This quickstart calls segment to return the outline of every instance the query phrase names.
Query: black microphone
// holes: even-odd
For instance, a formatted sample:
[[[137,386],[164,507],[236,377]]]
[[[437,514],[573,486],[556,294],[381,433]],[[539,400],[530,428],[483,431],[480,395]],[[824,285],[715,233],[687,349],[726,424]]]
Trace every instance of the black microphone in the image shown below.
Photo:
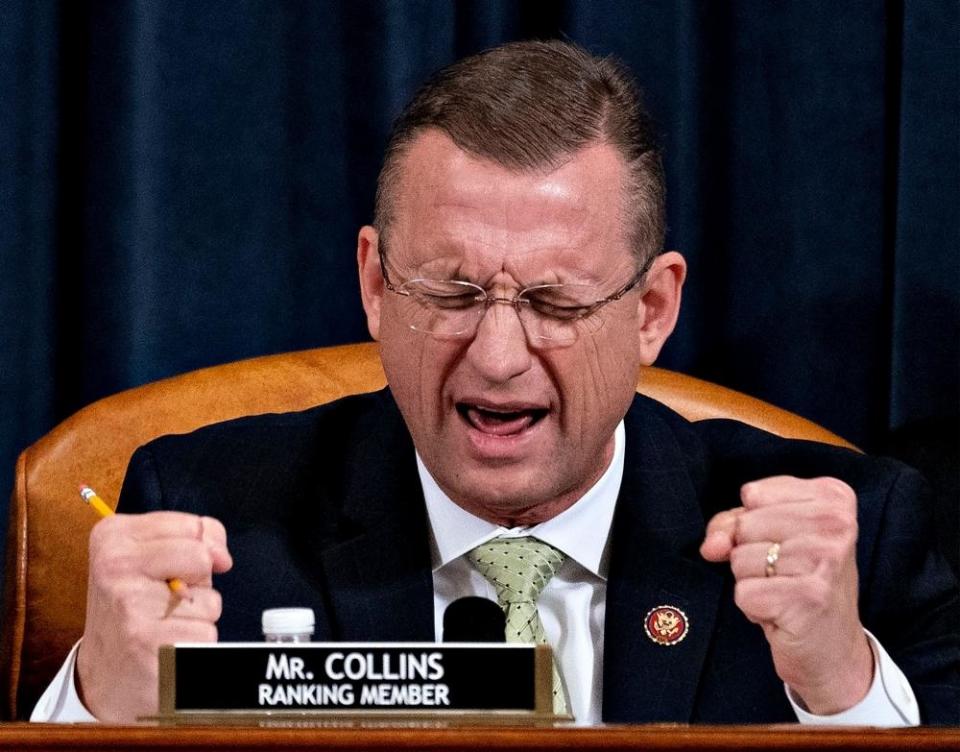
[[[443,619],[443,642],[505,642],[505,615],[501,607],[493,601],[482,597],[468,596],[456,600],[449,605],[445,611]]]

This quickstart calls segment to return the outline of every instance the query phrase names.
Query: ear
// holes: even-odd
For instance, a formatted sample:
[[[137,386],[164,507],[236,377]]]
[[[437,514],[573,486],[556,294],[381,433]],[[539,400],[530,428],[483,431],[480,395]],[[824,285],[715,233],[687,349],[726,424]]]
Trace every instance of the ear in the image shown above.
[[[357,256],[362,302],[366,315],[369,334],[375,340],[379,339],[380,322],[382,301],[385,290],[378,247],[379,241],[379,234],[374,227],[368,225],[361,228],[358,235],[357,250]]]
[[[686,262],[682,255],[674,251],[670,251],[657,256],[647,273],[639,306],[640,324],[639,338],[641,359],[644,365],[650,365],[656,360],[662,347],[674,329],[679,314],[682,286],[686,276]]]

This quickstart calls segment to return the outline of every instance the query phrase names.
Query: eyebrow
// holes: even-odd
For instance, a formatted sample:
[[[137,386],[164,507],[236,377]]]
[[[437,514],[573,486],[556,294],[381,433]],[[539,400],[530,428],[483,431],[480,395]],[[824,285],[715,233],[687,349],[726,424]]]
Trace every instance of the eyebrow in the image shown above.
[[[393,268],[404,272],[408,279],[418,278],[467,282],[487,290],[490,286],[487,280],[481,280],[464,272],[463,248],[457,247],[451,241],[442,245],[439,250],[439,255],[426,261],[417,267],[408,267],[404,271],[393,257]],[[545,285],[566,284],[600,287],[605,283],[601,280],[596,279],[584,269],[552,269],[541,271],[539,276],[529,281],[518,279],[516,289],[521,290]],[[380,249],[384,258],[387,258],[388,245],[381,234]],[[555,281],[546,281],[551,276],[555,277]],[[585,275],[581,277],[573,276],[579,274]]]

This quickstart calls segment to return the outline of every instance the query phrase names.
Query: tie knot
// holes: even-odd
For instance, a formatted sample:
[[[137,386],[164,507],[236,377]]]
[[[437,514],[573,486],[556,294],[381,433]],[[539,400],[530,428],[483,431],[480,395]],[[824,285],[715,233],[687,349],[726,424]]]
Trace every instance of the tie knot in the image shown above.
[[[483,576],[494,585],[497,591],[498,599],[503,606],[524,602],[536,602],[541,592],[566,559],[564,554],[548,544],[533,537],[499,537],[485,543],[468,552],[468,558]]]

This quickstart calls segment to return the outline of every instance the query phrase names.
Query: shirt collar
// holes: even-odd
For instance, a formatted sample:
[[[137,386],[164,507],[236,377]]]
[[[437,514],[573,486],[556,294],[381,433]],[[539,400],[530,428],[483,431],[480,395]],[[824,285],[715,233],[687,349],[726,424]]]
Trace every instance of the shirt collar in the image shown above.
[[[597,482],[574,504],[557,516],[537,525],[508,529],[477,517],[456,504],[440,489],[417,453],[416,459],[430,523],[432,564],[435,571],[484,542],[500,535],[517,536],[532,535],[562,551],[592,573],[606,580],[608,567],[607,544],[614,510],[622,480],[625,451],[625,428],[621,420],[614,432],[614,455],[609,465]]]

